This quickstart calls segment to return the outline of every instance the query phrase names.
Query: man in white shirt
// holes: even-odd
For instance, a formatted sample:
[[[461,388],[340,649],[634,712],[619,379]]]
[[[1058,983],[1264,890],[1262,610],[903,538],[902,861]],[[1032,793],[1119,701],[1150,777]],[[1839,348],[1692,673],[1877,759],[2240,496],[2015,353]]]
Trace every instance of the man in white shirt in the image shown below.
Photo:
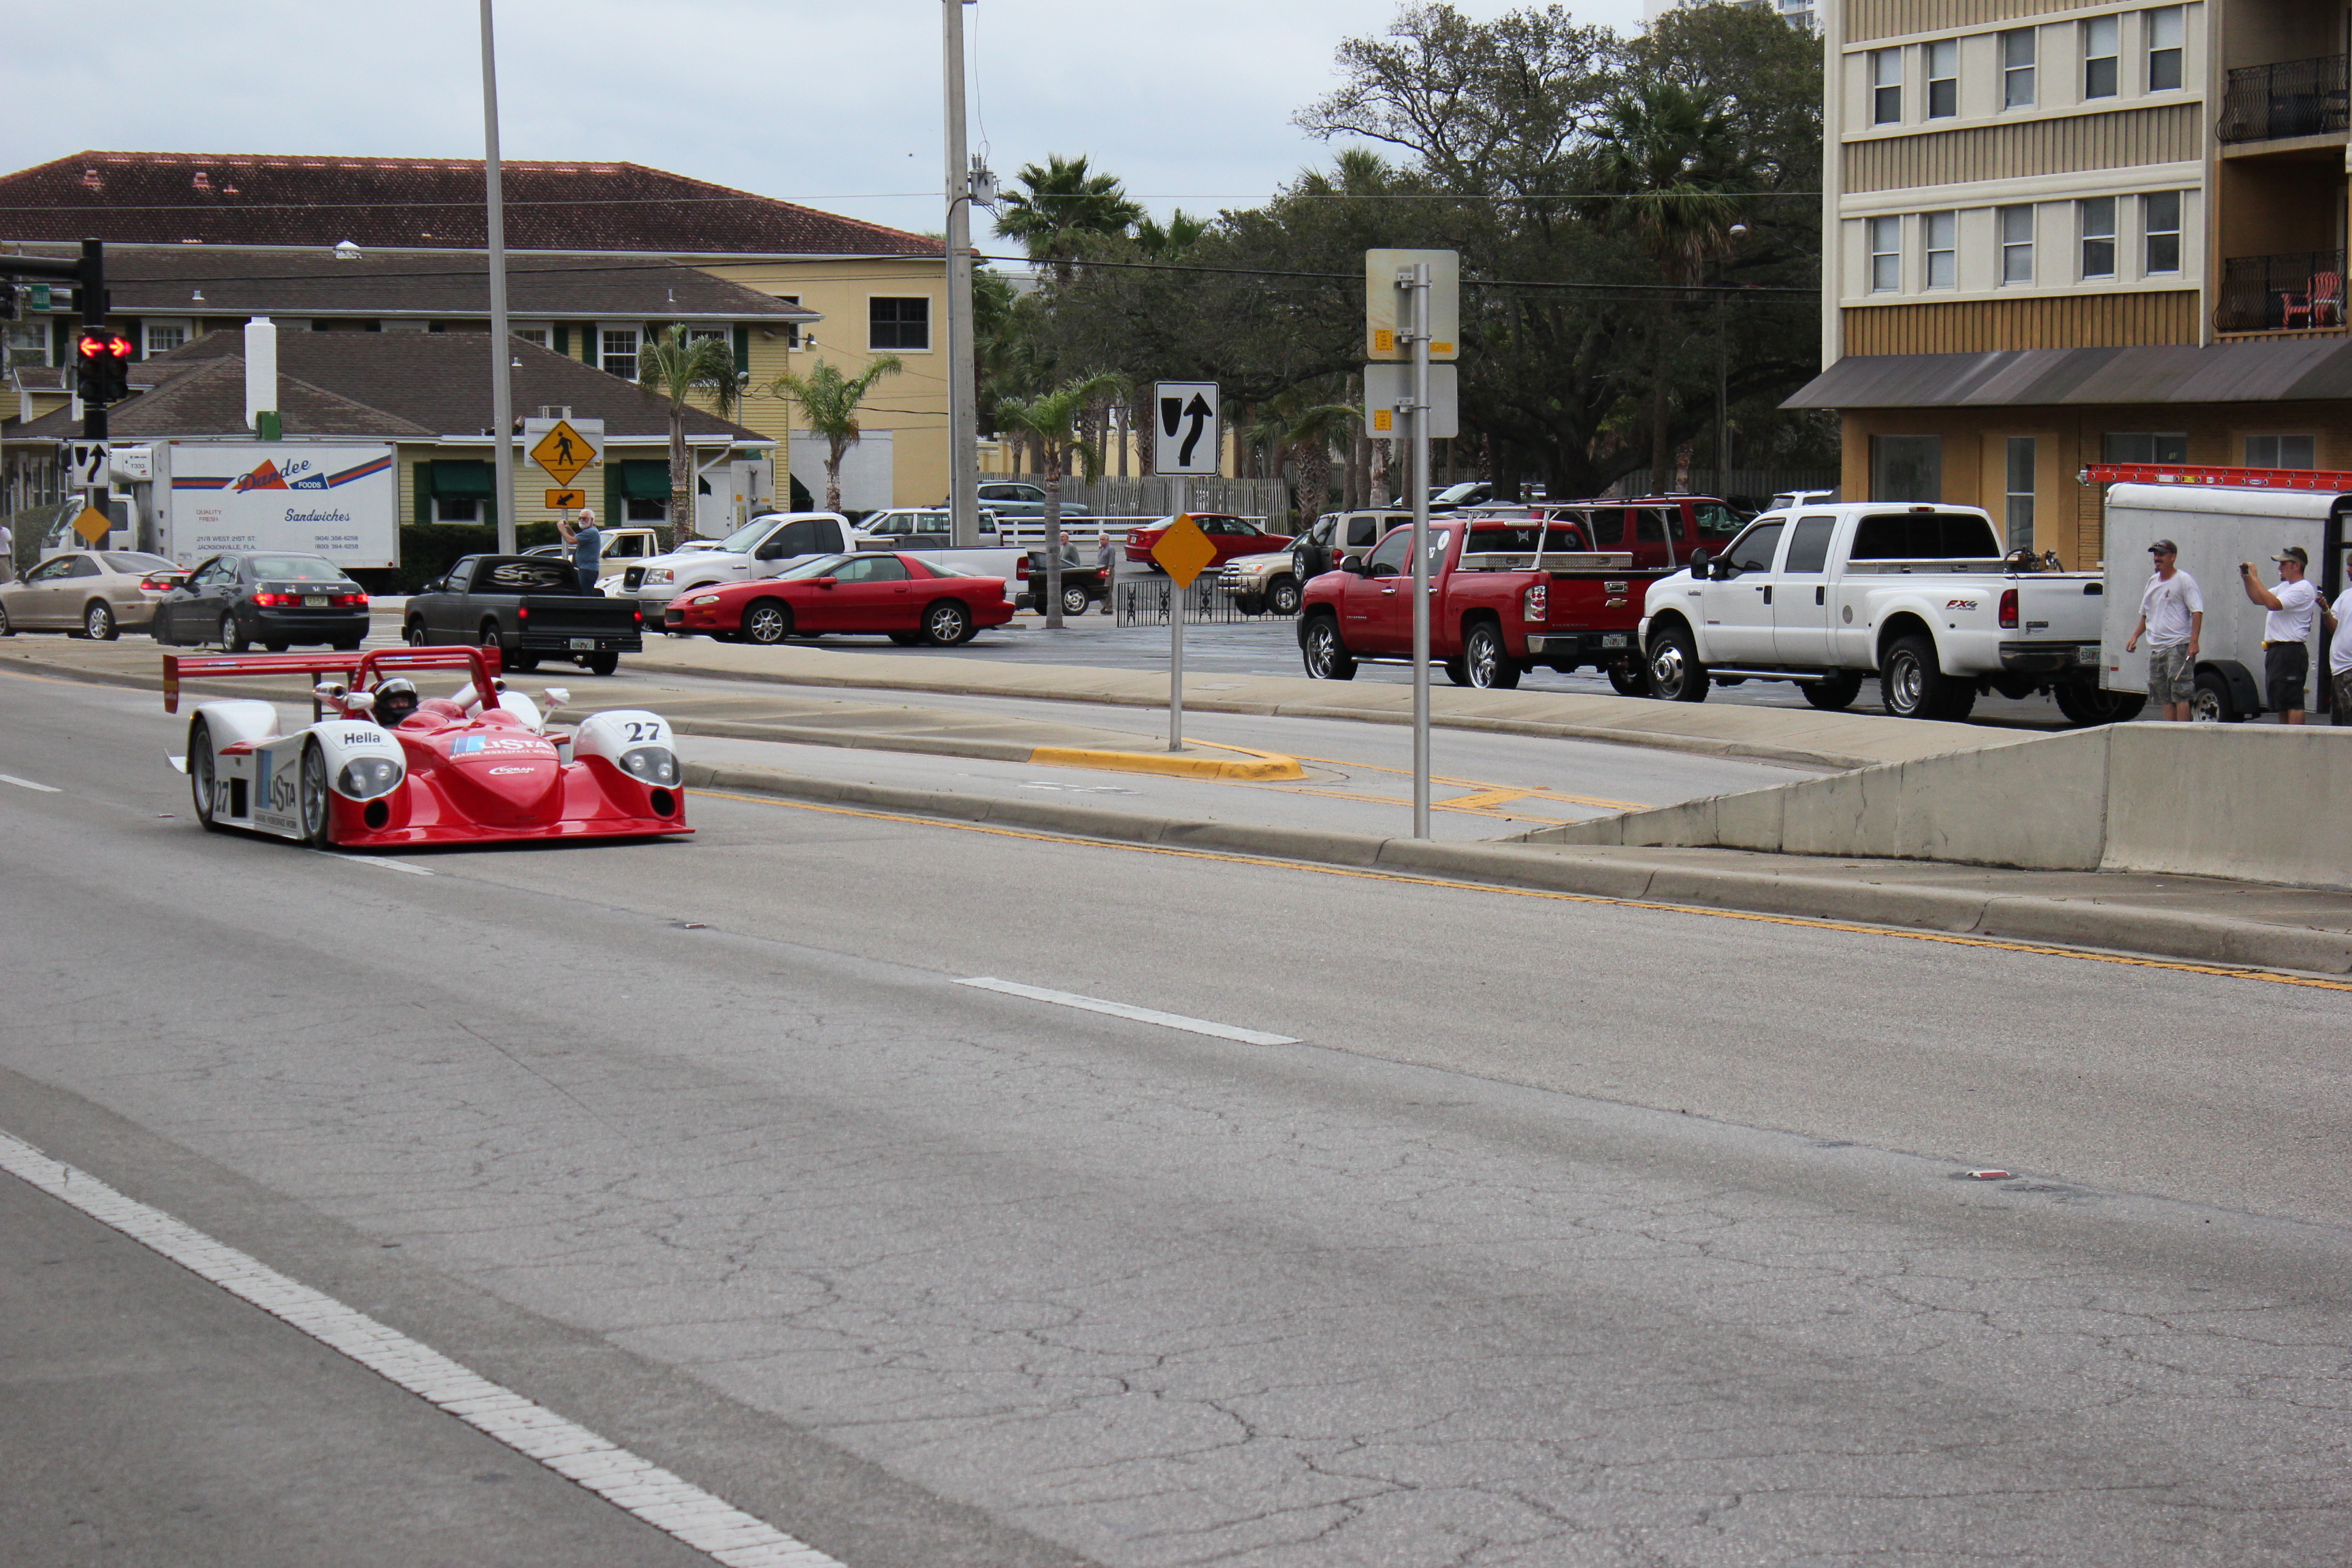
[[[2252,563],[2241,563],[2241,582],[2251,601],[2268,609],[2264,626],[2265,700],[2269,707],[2281,714],[2283,723],[2304,724],[2310,640],[2319,597],[2316,587],[2305,579],[2308,555],[2301,546],[2290,546],[2273,559],[2280,566],[2281,581],[2274,591],[2262,585]]]
[[[2339,726],[2352,725],[2352,637],[2347,637],[2343,621],[2352,615],[2352,587],[2340,595],[2333,611],[2324,611],[2326,624],[2332,636],[2328,657],[2331,700],[2331,723]]]
[[[15,581],[13,531],[5,521],[0,521],[0,584]]]
[[[2200,647],[2204,606],[2200,589],[2192,575],[2177,568],[2177,544],[2162,538],[2148,547],[2155,567],[2144,594],[2138,623],[2124,647],[2126,653],[2134,651],[2143,633],[2149,638],[2147,697],[2162,706],[2167,721],[2191,721],[2195,691],[2195,664]]]

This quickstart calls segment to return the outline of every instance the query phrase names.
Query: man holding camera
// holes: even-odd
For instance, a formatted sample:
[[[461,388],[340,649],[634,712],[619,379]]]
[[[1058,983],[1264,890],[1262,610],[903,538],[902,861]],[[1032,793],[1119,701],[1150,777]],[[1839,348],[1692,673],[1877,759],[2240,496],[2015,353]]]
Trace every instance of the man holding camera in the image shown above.
[[[2309,559],[2303,547],[2291,545],[2273,559],[2280,567],[2281,579],[2275,590],[2263,586],[2252,563],[2241,563],[2241,583],[2251,601],[2267,609],[2263,637],[2266,702],[2288,725],[2305,722],[2305,695],[2309,664],[2309,642],[2319,597],[2316,587],[2305,579]]]

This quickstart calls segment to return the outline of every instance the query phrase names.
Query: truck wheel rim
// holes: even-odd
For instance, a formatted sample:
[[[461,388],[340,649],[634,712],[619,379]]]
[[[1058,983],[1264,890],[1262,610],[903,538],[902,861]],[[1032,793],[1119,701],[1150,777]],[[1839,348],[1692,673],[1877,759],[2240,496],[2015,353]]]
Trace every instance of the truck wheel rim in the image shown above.
[[[1916,710],[1919,705],[1924,682],[1922,670],[1916,661],[1906,656],[1898,656],[1895,667],[1894,695],[1896,706],[1906,712]]]
[[[1272,605],[1277,613],[1285,615],[1295,613],[1298,606],[1298,591],[1295,584],[1276,584],[1272,595]]]
[[[1491,636],[1482,632],[1473,637],[1470,653],[1469,667],[1473,686],[1476,688],[1489,688],[1493,685],[1497,665],[1496,654]]]
[[[1656,685],[1664,691],[1679,691],[1684,680],[1685,668],[1679,647],[1670,643],[1662,647],[1653,655],[1651,669]]]
[[[1309,658],[1310,673],[1319,678],[1328,677],[1333,665],[1335,653],[1333,634],[1328,626],[1318,626],[1309,636]]]

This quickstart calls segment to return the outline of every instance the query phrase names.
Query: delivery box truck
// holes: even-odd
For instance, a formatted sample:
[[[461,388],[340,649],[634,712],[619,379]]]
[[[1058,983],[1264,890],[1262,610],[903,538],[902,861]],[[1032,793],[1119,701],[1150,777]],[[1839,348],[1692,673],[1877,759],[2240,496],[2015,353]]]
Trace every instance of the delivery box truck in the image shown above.
[[[153,493],[159,550],[187,567],[223,552],[261,550],[316,554],[346,570],[391,567],[398,565],[398,477],[394,450],[389,444],[280,442],[221,444],[177,441],[154,444]]]

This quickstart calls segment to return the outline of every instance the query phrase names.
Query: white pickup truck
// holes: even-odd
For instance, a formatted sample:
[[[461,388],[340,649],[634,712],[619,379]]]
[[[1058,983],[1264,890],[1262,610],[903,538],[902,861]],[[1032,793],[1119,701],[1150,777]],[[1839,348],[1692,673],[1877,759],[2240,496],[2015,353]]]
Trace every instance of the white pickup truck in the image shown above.
[[[1981,691],[2020,698],[2048,690],[2070,721],[2085,725],[2133,718],[2142,701],[2099,687],[2105,587],[2101,574],[2047,570],[2026,551],[2004,558],[1991,519],[1977,508],[1883,503],[1809,503],[1761,514],[1717,555],[1654,582],[1647,588],[1640,633],[1653,695],[1671,700],[1702,701],[1712,684],[1755,679],[1798,681],[1813,707],[1834,711],[1853,702],[1867,675],[1877,675],[1885,710],[1895,717],[1966,718]]]
[[[626,565],[616,582],[604,578],[599,586],[607,595],[635,601],[650,626],[660,626],[670,600],[685,590],[776,575],[801,560],[867,548],[876,543],[836,512],[769,513],[758,516],[716,544],[689,547]]]

